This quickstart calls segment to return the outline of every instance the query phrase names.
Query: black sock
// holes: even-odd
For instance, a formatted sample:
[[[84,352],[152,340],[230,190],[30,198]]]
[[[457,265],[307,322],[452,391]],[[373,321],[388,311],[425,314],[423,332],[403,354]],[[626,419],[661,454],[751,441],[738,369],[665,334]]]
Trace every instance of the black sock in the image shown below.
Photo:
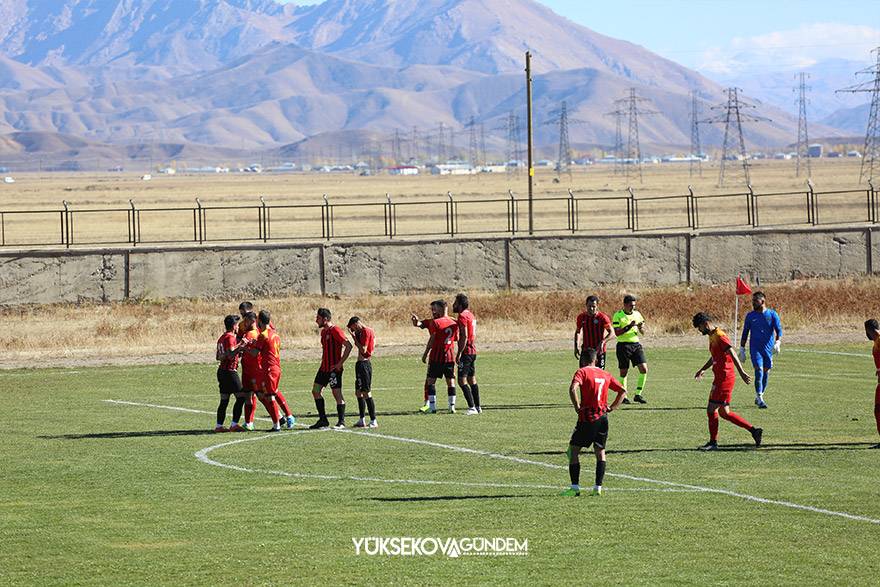
[[[375,406],[374,401],[372,397],[366,397],[366,401],[370,416],[371,420],[375,420],[376,418]]]
[[[469,408],[474,408],[474,403],[472,395],[471,388],[465,383],[460,385],[461,388]]]
[[[314,399],[316,407],[320,420],[327,420],[325,409],[325,401],[323,397],[320,396]]]
[[[357,397],[359,416],[360,419],[363,420],[365,416],[366,400],[362,397]]]
[[[578,460],[578,462],[572,463],[569,464],[569,470],[571,482],[572,485],[579,485],[580,468],[580,464]]]
[[[217,424],[222,424],[225,420],[226,412],[228,404],[228,398],[226,399],[221,399],[217,409],[217,421],[216,419]]]
[[[481,405],[479,391],[479,387],[477,383],[475,383],[469,387],[471,387],[472,394],[475,407],[480,407]]]
[[[339,422],[344,422],[345,418],[345,412],[346,404],[342,403],[341,404],[337,404],[337,411]]]
[[[451,396],[456,396],[456,388],[453,386],[451,386],[447,388],[448,396],[453,397]]]
[[[241,417],[245,401],[245,398],[236,398],[233,408],[232,419],[233,422],[237,423]]]
[[[601,486],[603,482],[606,466],[606,461],[602,460],[603,461],[597,461],[595,474],[596,486]]]

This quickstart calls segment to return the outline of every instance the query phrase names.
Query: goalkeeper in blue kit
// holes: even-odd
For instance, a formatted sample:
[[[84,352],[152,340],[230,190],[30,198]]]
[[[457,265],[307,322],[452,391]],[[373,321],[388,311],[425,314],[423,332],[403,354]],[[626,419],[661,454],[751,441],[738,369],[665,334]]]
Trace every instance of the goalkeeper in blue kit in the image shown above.
[[[755,403],[759,408],[768,408],[763,396],[768,385],[769,373],[772,367],[772,354],[780,352],[781,340],[783,332],[780,317],[775,310],[767,308],[765,296],[763,292],[758,291],[753,294],[752,299],[753,310],[746,315],[742,331],[740,351],[740,360],[745,361],[745,343],[749,340],[749,353],[754,369],[754,382],[756,394]]]

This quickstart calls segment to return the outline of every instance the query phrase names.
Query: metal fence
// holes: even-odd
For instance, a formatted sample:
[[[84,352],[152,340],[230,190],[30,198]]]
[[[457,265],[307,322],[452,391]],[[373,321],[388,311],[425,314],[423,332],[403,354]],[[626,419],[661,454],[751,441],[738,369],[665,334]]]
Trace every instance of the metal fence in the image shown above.
[[[193,207],[137,207],[132,200],[127,208],[77,209],[65,200],[61,210],[28,210],[0,211],[0,247],[45,246],[175,244],[202,244],[210,242],[320,240],[363,238],[393,239],[403,237],[455,237],[461,235],[516,235],[528,232],[527,218],[519,205],[525,201],[509,191],[506,198],[456,199],[450,192],[442,199],[396,201],[390,196],[378,203],[332,203],[326,195],[318,204],[269,204],[261,197],[258,204],[231,206],[206,206],[197,198]],[[686,194],[638,197],[631,188],[626,196],[580,197],[570,190],[567,195],[535,198],[532,233],[611,233],[649,231],[788,226],[816,226],[822,224],[878,223],[878,202],[875,188],[870,182],[867,188],[819,192],[810,183],[804,191],[757,193],[750,187],[744,192],[698,195],[690,188]]]

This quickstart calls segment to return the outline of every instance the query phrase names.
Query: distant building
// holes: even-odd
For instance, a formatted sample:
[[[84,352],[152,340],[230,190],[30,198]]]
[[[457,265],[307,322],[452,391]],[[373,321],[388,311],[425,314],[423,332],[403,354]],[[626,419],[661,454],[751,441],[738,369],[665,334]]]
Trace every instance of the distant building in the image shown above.
[[[856,150],[851,150],[846,153],[847,158],[848,157],[857,158],[861,158],[862,156],[860,152]]]
[[[431,167],[431,175],[468,175],[476,173],[476,170],[468,164],[439,164]]]
[[[807,156],[811,158],[818,158],[822,157],[823,151],[823,144],[809,144],[807,151]]]
[[[396,166],[388,169],[388,174],[396,176],[410,176],[419,174],[419,168],[415,166]]]

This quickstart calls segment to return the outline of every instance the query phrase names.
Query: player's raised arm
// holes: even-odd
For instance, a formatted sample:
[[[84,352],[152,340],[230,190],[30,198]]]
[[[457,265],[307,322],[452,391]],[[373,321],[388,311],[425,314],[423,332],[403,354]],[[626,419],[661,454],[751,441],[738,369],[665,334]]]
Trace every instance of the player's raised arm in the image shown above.
[[[774,351],[777,353],[781,352],[781,340],[783,333],[781,321],[777,311],[773,310],[773,323],[772,325],[776,340],[775,339],[774,346]]]
[[[422,328],[423,327],[423,323],[422,322],[415,313],[411,313],[411,321],[413,326],[416,327]]]

